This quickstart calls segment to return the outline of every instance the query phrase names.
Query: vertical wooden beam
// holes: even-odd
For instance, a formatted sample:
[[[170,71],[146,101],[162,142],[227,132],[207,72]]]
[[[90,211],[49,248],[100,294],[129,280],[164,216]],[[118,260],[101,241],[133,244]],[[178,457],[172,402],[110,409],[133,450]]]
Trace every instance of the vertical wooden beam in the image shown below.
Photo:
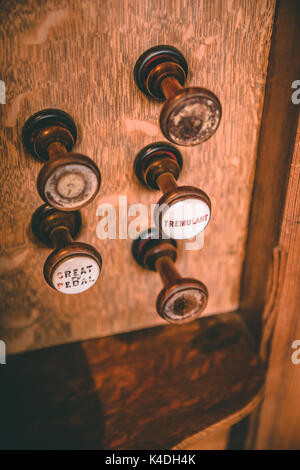
[[[292,103],[291,98],[293,90],[291,86],[293,81],[300,78],[299,26],[300,18],[300,3],[296,0],[279,0],[277,3],[270,54],[262,119],[258,148],[256,172],[249,222],[249,228],[241,287],[240,300],[241,311],[250,328],[258,338],[260,333],[262,313],[265,304],[268,273],[272,260],[273,248],[278,244],[287,184],[295,138],[298,112],[298,106]]]
[[[300,355],[299,351],[300,333],[300,291],[299,287],[300,281],[300,122],[299,120],[295,149],[291,169],[280,239],[280,245],[287,253],[287,259],[284,279],[279,300],[276,307],[277,312],[266,383],[265,397],[256,421],[256,429],[253,447],[257,449],[287,449],[300,450],[300,434],[299,430],[300,414],[300,365],[299,361]]]

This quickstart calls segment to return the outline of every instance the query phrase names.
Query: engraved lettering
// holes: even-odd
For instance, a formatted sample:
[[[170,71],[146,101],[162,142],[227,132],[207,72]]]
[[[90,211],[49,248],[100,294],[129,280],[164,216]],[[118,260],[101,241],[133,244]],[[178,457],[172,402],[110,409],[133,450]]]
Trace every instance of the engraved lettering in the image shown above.
[[[165,220],[165,227],[172,227],[187,226],[193,224],[193,225],[201,223],[207,221],[209,214],[205,214],[204,216],[198,217],[192,219],[172,220]]]

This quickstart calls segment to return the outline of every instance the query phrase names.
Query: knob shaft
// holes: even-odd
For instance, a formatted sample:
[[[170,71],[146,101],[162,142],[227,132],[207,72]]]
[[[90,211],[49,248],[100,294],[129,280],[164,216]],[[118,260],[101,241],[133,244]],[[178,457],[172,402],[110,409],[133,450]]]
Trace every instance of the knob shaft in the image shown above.
[[[136,157],[134,165],[136,176],[143,184],[152,189],[159,189],[163,192],[163,196],[158,201],[154,215],[155,222],[160,231],[166,236],[173,239],[188,239],[193,237],[200,233],[207,225],[211,216],[211,203],[208,195],[198,188],[191,186],[177,186],[176,181],[182,169],[182,157],[179,151],[173,145],[163,142],[158,142],[149,145],[143,148]]]
[[[136,63],[134,73],[136,83],[140,90],[149,97],[161,100],[166,100],[160,115],[160,126],[163,134],[170,141],[178,145],[188,146],[197,145],[209,139],[216,131],[220,123],[222,112],[221,105],[215,94],[206,89],[198,87],[183,88],[188,72],[187,62],[181,52],[172,46],[160,45],[149,49],[142,54]]]
[[[41,242],[55,249],[47,258],[44,267],[44,275],[45,279],[50,286],[56,290],[65,294],[75,294],[83,292],[93,286],[97,280],[101,271],[102,264],[102,260],[101,256],[96,249],[85,243],[72,241],[77,236],[81,226],[81,217],[79,211],[67,212],[60,211],[46,204],[37,209],[33,216],[31,225],[34,234]]]
[[[45,109],[31,116],[24,125],[22,134],[25,147],[30,153],[41,161],[45,162],[38,176],[37,185],[40,196],[46,202],[56,208],[65,211],[76,210],[83,207],[93,200],[99,190],[101,182],[101,177],[99,169],[89,157],[71,151],[76,141],[77,135],[76,125],[71,117],[65,112],[54,109]]]
[[[135,259],[141,266],[147,269],[158,271],[162,280],[164,287],[158,296],[156,306],[158,314],[167,321],[171,323],[180,324],[189,322],[201,316],[206,307],[208,299],[208,291],[205,285],[201,282],[192,278],[183,278],[176,269],[174,264],[177,254],[177,246],[175,240],[166,240],[159,238],[159,232],[155,229],[150,229],[139,236],[133,243],[132,248],[132,252]]]

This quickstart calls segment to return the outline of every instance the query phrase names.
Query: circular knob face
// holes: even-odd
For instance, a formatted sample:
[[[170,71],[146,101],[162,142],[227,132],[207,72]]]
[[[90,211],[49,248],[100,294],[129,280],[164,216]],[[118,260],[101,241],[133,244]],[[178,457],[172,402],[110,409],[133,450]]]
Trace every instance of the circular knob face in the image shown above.
[[[94,172],[89,168],[79,164],[67,164],[56,169],[48,178],[45,183],[44,192],[48,202],[57,207],[62,208],[67,208],[72,210],[80,204],[80,207],[84,206],[93,196],[97,190],[98,184],[97,178]]]
[[[177,95],[166,102],[161,113],[160,120],[161,129],[166,138],[178,145],[188,146],[197,145],[209,139],[216,131],[220,122],[221,116],[221,105],[217,97],[212,93],[205,89],[194,87],[182,89]]]
[[[77,256],[70,257],[57,264],[52,273],[51,282],[52,285],[56,290],[65,294],[77,294],[85,291],[94,285],[98,278],[100,273],[100,268],[96,260],[89,256],[85,255],[75,255]]]
[[[174,239],[188,239],[192,238],[204,230],[210,219],[210,205],[203,200],[195,198],[187,198],[168,205],[161,213],[161,229],[167,237]]]
[[[99,190],[101,178],[100,173],[96,165],[87,157],[77,154],[71,154],[57,158],[45,164],[40,173],[38,179],[38,187],[41,197],[47,202],[54,207],[63,210],[76,210],[88,204],[95,196]]]
[[[192,321],[200,316],[206,307],[208,299],[208,291],[204,284],[197,280],[186,278],[182,278],[177,281],[175,285],[168,289],[163,289],[159,295],[157,302],[157,310],[160,316],[161,316],[170,323],[186,323]]]

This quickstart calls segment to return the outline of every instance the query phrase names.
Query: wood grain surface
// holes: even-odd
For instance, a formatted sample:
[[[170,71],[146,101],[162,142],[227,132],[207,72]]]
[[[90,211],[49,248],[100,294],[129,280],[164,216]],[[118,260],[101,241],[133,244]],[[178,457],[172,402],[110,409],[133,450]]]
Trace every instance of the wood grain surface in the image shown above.
[[[200,438],[199,432],[214,425],[221,432],[221,425],[230,424],[251,412],[261,394],[265,371],[253,348],[253,344],[239,316],[233,313],[208,317],[181,327],[171,326],[159,327],[35,351],[8,357],[6,366],[0,369],[1,378],[0,399],[4,406],[1,413],[0,449],[149,449],[192,448]]]
[[[155,299],[161,287],[157,274],[144,271],[134,263],[130,252],[131,240],[98,240],[95,229],[100,218],[95,214],[100,204],[111,203],[117,208],[120,196],[127,196],[128,205],[143,202],[148,208],[159,199],[159,193],[142,188],[132,173],[135,154],[145,145],[163,138],[157,123],[162,104],[147,99],[136,87],[133,80],[133,69],[136,59],[146,49],[162,42],[179,48],[186,56],[190,71],[187,84],[207,87],[217,94],[223,106],[222,122],[215,136],[199,147],[182,149],[184,166],[179,183],[200,186],[212,199],[212,219],[205,233],[204,248],[200,251],[187,251],[180,243],[178,266],[183,275],[199,278],[209,288],[210,298],[206,314],[234,311],[238,306],[241,270],[243,265],[249,208],[253,181],[275,0],[208,0],[200,2],[183,0],[110,0],[13,1],[3,0],[1,4],[0,62],[1,78],[6,84],[6,105],[1,105],[0,179],[1,203],[0,263],[1,273],[1,321],[0,337],[6,341],[9,352],[16,352],[155,325],[162,322],[155,311]],[[36,180],[41,165],[24,152],[21,141],[22,126],[31,113],[47,107],[56,107],[72,114],[80,130],[76,149],[94,159],[101,169],[103,183],[96,200],[82,211],[84,225],[80,239],[95,246],[103,256],[103,271],[100,281],[91,290],[77,296],[64,296],[49,289],[42,278],[42,268],[49,251],[34,241],[29,228],[32,213],[41,203],[36,190]]]

